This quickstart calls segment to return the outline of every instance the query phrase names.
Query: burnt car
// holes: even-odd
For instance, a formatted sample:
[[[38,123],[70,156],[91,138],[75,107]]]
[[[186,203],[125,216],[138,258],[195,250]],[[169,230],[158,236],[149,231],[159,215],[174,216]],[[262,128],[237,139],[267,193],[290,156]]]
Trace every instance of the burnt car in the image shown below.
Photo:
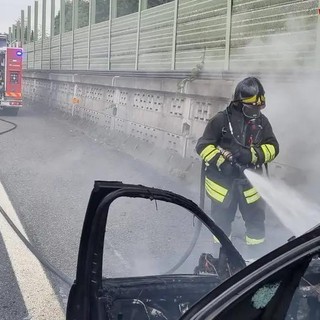
[[[220,228],[192,201],[180,195],[165,190],[136,185],[124,184],[120,182],[109,182],[97,181],[92,192],[86,214],[80,244],[76,278],[70,292],[67,309],[67,320],[100,320],[189,319],[222,319],[226,320],[239,319],[320,319],[320,263],[318,257],[320,246],[320,227],[314,229],[300,237],[289,242],[283,246],[247,266],[243,258]],[[169,203],[175,206],[173,216],[181,208],[207,228],[209,232],[217,238],[221,244],[218,257],[214,257],[209,253],[202,253],[197,265],[186,272],[178,273],[179,268],[190,254],[189,249],[178,262],[170,257],[169,261],[177,264],[167,272],[131,276],[123,267],[117,268],[124,273],[122,277],[105,275],[103,262],[110,259],[103,249],[110,244],[106,239],[111,231],[108,227],[111,209],[115,201],[122,198],[141,199],[152,200],[156,207],[162,203]],[[119,231],[124,227],[115,225],[116,233],[123,238],[125,234]],[[121,207],[115,207],[119,221],[126,221],[117,210]],[[115,255],[120,255],[118,250]]]

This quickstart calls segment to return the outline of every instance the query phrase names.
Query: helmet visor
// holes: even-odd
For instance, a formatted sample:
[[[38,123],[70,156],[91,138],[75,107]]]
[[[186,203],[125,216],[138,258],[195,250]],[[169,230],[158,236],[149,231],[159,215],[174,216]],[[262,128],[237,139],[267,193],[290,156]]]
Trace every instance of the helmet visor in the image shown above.
[[[241,101],[243,106],[242,110],[244,115],[249,118],[257,118],[260,116],[261,110],[261,109],[265,108],[266,104],[265,103],[265,96],[254,96],[249,98],[243,99]]]

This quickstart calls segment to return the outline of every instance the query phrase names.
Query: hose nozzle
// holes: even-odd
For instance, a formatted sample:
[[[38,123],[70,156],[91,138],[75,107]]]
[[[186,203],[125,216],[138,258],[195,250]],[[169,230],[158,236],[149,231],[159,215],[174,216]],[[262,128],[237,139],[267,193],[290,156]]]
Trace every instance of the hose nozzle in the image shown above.
[[[218,147],[219,150],[224,159],[225,159],[231,162],[232,164],[233,160],[233,157],[231,152],[220,147]]]

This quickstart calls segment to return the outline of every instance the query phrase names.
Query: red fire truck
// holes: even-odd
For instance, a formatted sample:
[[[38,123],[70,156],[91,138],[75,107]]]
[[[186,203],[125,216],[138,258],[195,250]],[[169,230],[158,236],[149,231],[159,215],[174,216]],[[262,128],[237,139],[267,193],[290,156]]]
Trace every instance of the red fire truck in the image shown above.
[[[5,109],[6,113],[13,115],[17,115],[18,111],[22,106],[22,58],[23,52],[22,48],[10,47],[5,46],[1,47],[1,40],[0,43],[0,109]]]

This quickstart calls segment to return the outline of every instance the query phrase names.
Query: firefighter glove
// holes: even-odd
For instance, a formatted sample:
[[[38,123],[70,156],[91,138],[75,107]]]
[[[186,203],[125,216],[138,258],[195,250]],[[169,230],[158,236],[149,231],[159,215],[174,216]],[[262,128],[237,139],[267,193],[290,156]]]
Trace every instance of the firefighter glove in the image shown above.
[[[252,162],[252,154],[250,148],[242,147],[240,147],[237,151],[233,153],[233,160],[234,158],[236,162],[242,165],[246,165]]]
[[[220,169],[222,173],[226,176],[231,176],[234,172],[234,168],[232,164],[228,161],[224,161],[220,166]]]

